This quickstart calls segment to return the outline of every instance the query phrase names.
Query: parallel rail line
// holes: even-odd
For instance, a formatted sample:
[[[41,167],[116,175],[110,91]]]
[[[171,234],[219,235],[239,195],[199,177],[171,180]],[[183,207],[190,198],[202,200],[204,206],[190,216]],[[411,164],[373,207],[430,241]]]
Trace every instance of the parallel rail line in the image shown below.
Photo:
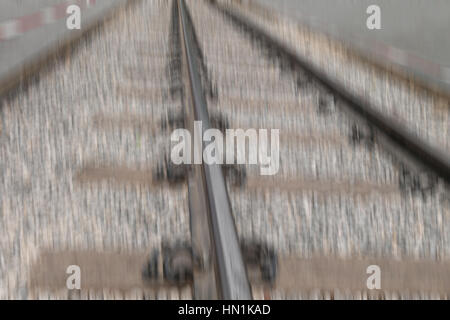
[[[450,157],[446,154],[430,145],[420,137],[410,132],[407,128],[397,121],[381,113],[366,100],[349,92],[342,84],[331,78],[322,71],[309,63],[292,49],[288,47],[278,39],[268,33],[260,27],[247,19],[239,13],[223,5],[219,4],[215,1],[209,1],[213,6],[227,17],[234,25],[242,27],[245,31],[253,37],[259,39],[270,50],[274,51],[276,55],[294,69],[300,69],[310,76],[323,88],[331,93],[354,113],[364,120],[381,135],[385,137],[406,155],[413,159],[414,163],[426,168],[444,180],[447,184],[450,183]]]
[[[371,104],[362,98],[351,93],[341,84],[327,76],[324,72],[313,66],[280,41],[238,13],[214,1],[209,1],[212,5],[225,15],[235,25],[241,27],[253,37],[258,39],[286,65],[293,70],[300,70],[311,78],[313,82],[331,94],[346,107],[349,112],[354,115],[362,122],[366,122],[370,129],[374,129],[385,147],[407,164],[416,169],[418,165],[421,171],[425,168],[447,183],[450,183],[450,159],[442,152],[434,148],[393,119],[376,110]],[[219,276],[219,284],[220,292],[217,297],[227,299],[251,299],[251,292],[244,262],[239,247],[239,242],[236,232],[227,191],[220,166],[213,166],[204,164],[202,168],[204,186],[206,191],[212,239],[214,243],[214,248],[217,271]],[[180,10],[181,27],[189,73],[189,83],[192,95],[194,119],[198,121],[202,121],[204,130],[211,128],[201,77],[204,70],[203,58],[200,48],[194,47],[197,42],[194,28],[183,0],[177,0]]]

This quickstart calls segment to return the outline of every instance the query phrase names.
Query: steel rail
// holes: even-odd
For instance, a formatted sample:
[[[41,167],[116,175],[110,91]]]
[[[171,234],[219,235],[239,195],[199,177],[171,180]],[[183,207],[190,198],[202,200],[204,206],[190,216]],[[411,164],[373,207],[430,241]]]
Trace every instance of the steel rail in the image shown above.
[[[209,216],[212,229],[211,234],[213,239],[217,271],[219,279],[220,292],[219,297],[228,300],[252,299],[250,286],[244,261],[242,255],[229,199],[221,166],[217,164],[209,164],[203,163],[202,167],[204,179],[203,182],[207,191],[206,195],[209,206]],[[195,120],[202,123],[202,136],[204,131],[211,127],[206,101],[199,72],[198,59],[198,55],[193,45],[193,25],[188,25],[187,10],[184,0],[176,0],[179,6],[182,32],[189,75],[191,92],[193,103]],[[203,152],[205,145],[201,142]]]
[[[278,54],[285,59],[292,65],[296,65],[302,69],[313,78],[324,88],[335,95],[335,97],[344,102],[351,110],[364,119],[371,125],[417,162],[421,165],[424,166],[441,178],[448,184],[450,184],[450,156],[444,152],[432,146],[422,138],[414,134],[406,127],[394,119],[383,114],[374,107],[371,103],[360,97],[352,93],[341,84],[328,76],[322,71],[309,63],[309,62],[279,40],[239,13],[220,4],[215,1],[208,1],[214,6],[234,23],[242,27],[247,32],[258,37],[262,40],[271,48],[275,49]]]

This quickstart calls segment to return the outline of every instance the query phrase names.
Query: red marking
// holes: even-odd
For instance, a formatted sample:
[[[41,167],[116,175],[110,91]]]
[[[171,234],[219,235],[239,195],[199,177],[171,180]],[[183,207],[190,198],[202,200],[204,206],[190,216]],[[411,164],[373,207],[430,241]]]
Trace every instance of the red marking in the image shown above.
[[[38,28],[43,26],[48,23],[45,20],[45,14],[41,9],[40,11],[29,15],[17,18],[17,32],[19,35]],[[96,5],[96,0],[66,0],[61,3],[56,5],[52,7],[48,7],[45,9],[53,8],[53,20],[55,21],[67,17],[67,7],[74,4],[83,9],[88,8],[88,1],[89,3],[89,7]],[[0,22],[0,41],[5,40],[6,38],[6,33]]]
[[[40,13],[42,12],[38,12],[31,15],[23,17],[19,19],[18,20],[18,32],[20,33],[24,33],[41,26],[44,25],[44,19],[43,14]]]
[[[440,66],[434,63],[412,54],[408,54],[407,59],[408,63],[407,64],[411,66],[417,67],[423,71],[430,74],[435,75],[439,75],[440,73]]]
[[[66,12],[67,9],[70,4],[69,4],[66,2],[59,4],[54,6],[55,16],[55,20],[57,20],[61,19],[65,17],[67,13]]]

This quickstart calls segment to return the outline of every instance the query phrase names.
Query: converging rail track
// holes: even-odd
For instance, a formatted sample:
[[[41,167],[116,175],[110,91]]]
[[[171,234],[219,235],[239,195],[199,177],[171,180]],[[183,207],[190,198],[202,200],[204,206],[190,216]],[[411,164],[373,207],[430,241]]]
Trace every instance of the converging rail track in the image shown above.
[[[216,164],[210,165],[203,163],[201,175],[197,176],[196,185],[204,184],[204,201],[207,209],[210,228],[209,232],[213,241],[214,246],[211,251],[215,256],[215,263],[219,280],[215,286],[220,289],[217,298],[228,299],[251,299],[251,292],[245,265],[242,256],[233,216],[223,173],[221,166]],[[189,24],[184,0],[177,0],[180,16],[180,27],[184,45],[185,61],[188,67],[189,85],[191,92],[193,110],[189,112],[193,114],[187,118],[191,120],[190,127],[193,133],[194,127],[193,120],[202,122],[203,130],[211,128],[209,117],[198,65],[198,48],[194,48],[194,26]],[[199,214],[191,204],[191,215]],[[211,253],[207,252],[200,255],[203,256]],[[209,264],[206,260],[202,265]],[[190,192],[196,192],[191,188]],[[203,131],[199,136],[203,136]],[[204,298],[212,298],[206,296]]]
[[[79,50],[67,55],[40,81],[8,97],[3,104],[1,162],[13,164],[0,181],[2,197],[0,223],[15,232],[0,240],[0,275],[8,286],[0,290],[0,295],[31,297],[120,298],[131,294],[132,298],[258,299],[297,298],[315,299],[364,298],[448,298],[450,285],[450,199],[449,194],[450,160],[447,154],[414,135],[391,115],[380,112],[373,104],[350,91],[226,1],[135,1],[90,35]],[[209,129],[278,129],[280,134],[280,169],[274,176],[262,176],[255,165],[186,164],[176,165],[171,161],[170,133],[179,128],[187,129],[194,138],[192,152],[202,157],[206,146],[201,137]],[[85,271],[82,291],[66,293],[66,266],[76,264]],[[383,273],[382,289],[372,290],[366,287],[368,265],[378,265]],[[77,108],[65,108],[68,100],[75,102]],[[21,150],[28,140],[29,155]],[[17,254],[17,246],[25,253],[26,259]],[[195,122],[203,123],[198,133]]]

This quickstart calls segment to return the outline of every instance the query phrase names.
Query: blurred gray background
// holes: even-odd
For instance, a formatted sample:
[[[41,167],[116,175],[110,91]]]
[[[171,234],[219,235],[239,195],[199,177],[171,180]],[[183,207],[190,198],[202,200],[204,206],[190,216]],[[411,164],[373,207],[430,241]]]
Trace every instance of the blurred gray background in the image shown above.
[[[360,38],[382,42],[409,52],[443,65],[450,66],[450,0],[275,0],[254,0],[274,9],[323,29],[336,33],[347,41],[356,41]],[[370,4],[380,5],[381,11],[382,30],[368,30],[366,26],[367,15],[366,10]]]
[[[20,17],[24,15],[31,14],[42,8],[64,2],[60,0],[0,0],[0,21],[7,20],[11,18],[15,18]]]

